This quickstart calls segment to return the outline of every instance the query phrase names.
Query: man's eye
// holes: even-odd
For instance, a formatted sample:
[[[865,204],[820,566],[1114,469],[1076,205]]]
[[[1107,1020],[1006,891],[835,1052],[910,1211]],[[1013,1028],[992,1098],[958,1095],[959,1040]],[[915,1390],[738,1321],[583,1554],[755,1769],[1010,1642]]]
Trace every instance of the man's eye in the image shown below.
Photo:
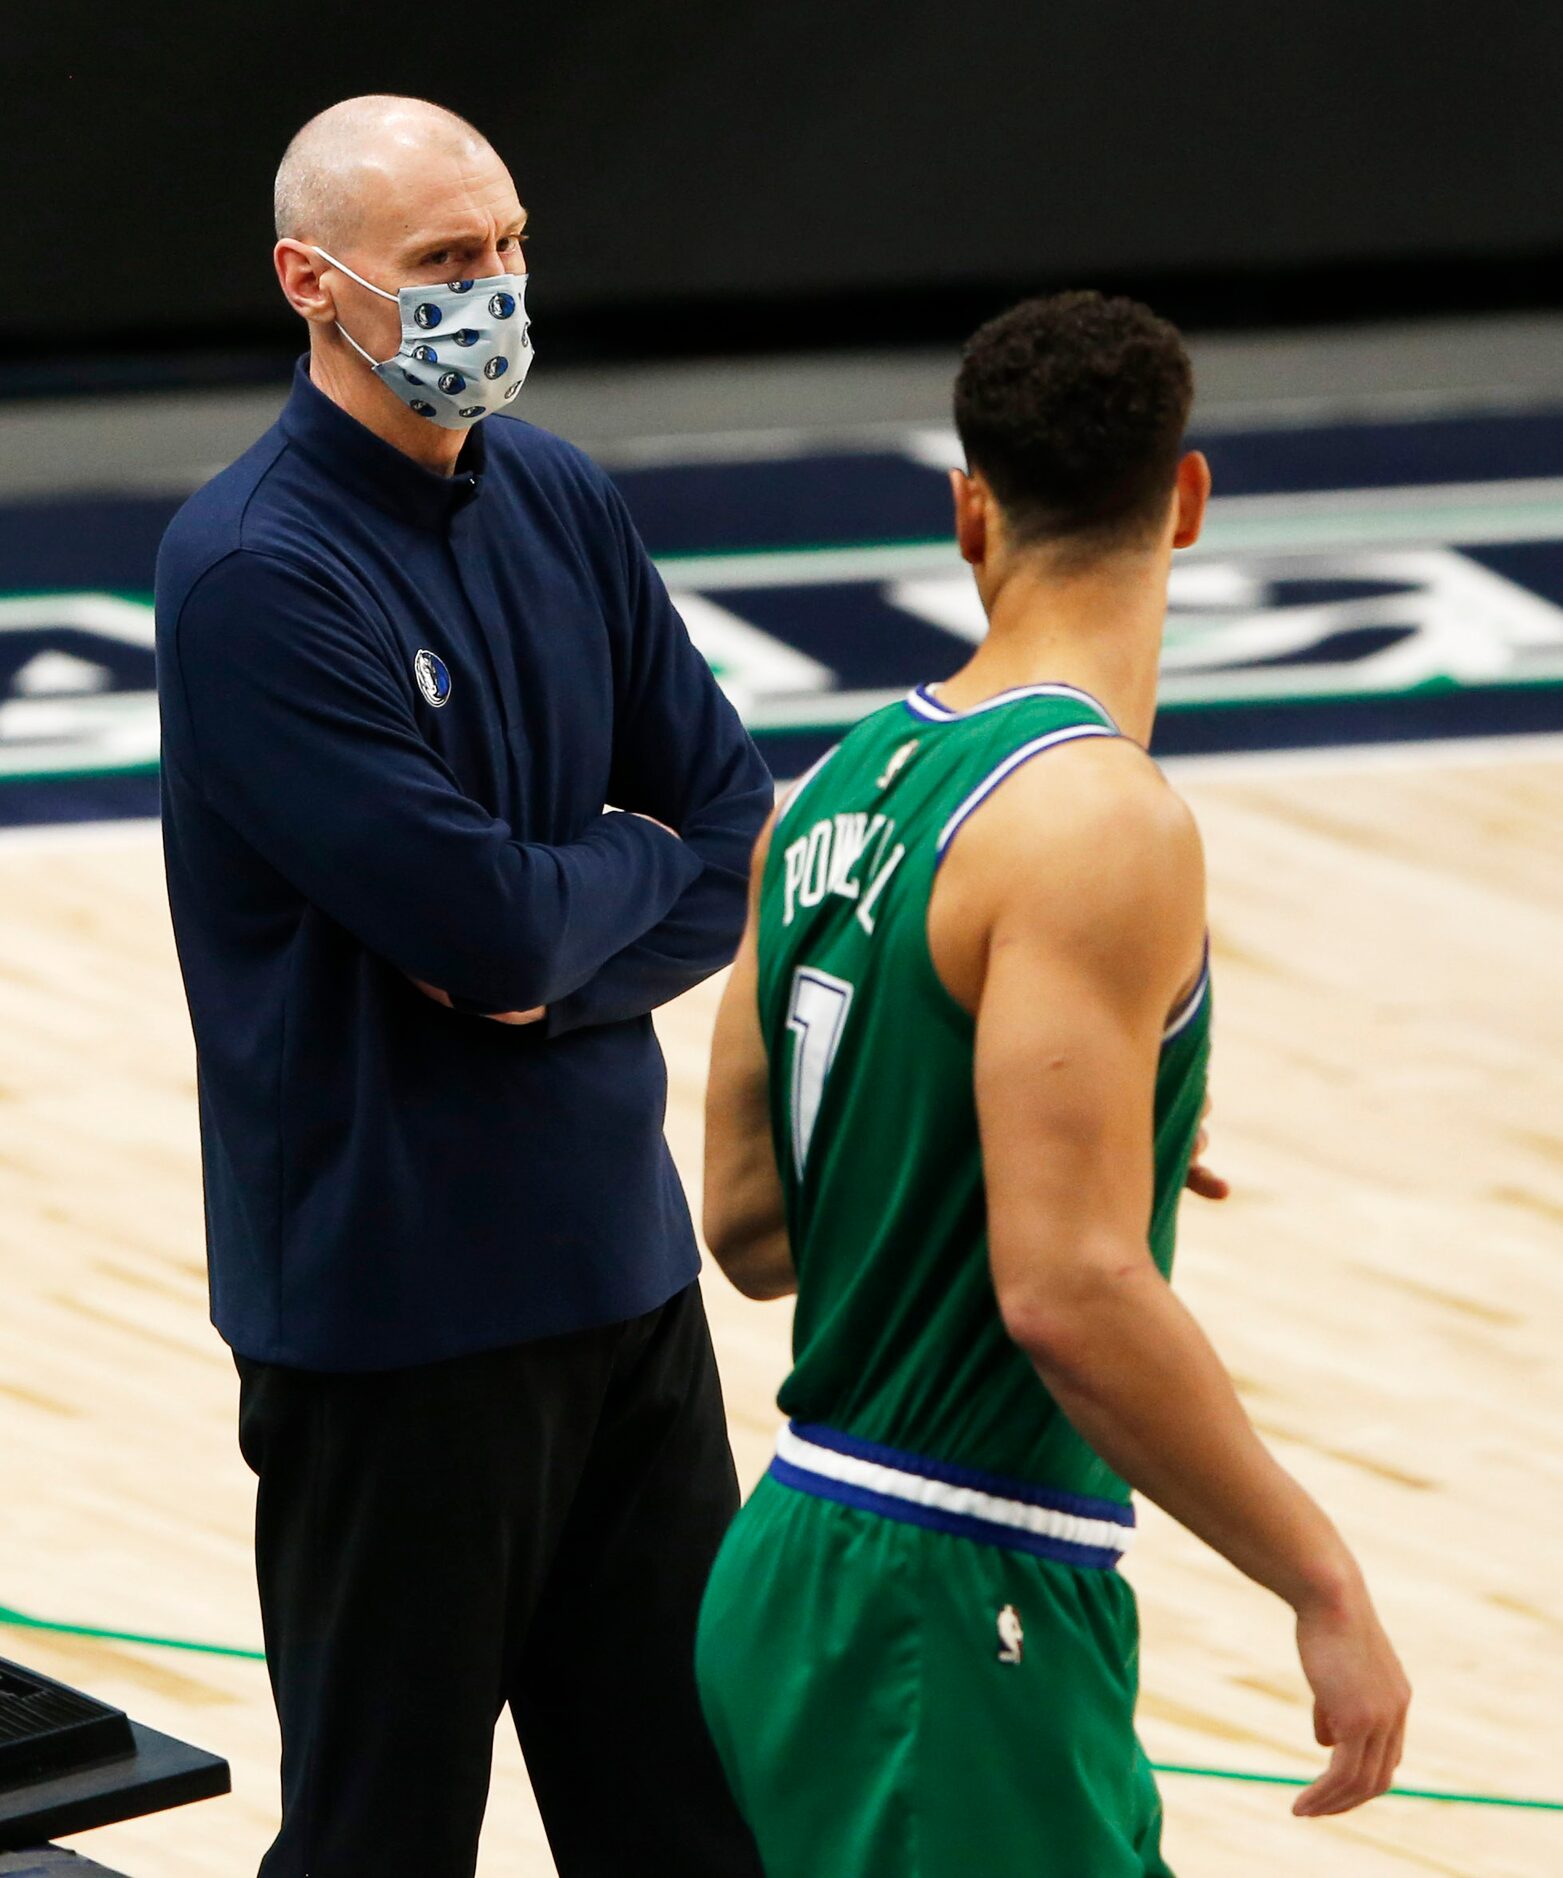
[[[425,261],[425,265],[435,265],[444,263],[449,259],[450,251],[446,248],[427,255]]]

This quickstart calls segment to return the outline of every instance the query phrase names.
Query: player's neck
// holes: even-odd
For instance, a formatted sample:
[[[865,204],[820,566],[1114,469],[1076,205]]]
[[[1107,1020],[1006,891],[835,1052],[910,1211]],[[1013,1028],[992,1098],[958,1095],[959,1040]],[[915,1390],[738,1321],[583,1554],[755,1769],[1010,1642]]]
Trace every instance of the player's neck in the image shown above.
[[[1060,682],[1075,686],[1099,700],[1125,734],[1148,745],[1155,713],[1156,687],[1167,592],[1167,562],[1160,556],[1136,556],[1075,572],[1017,569],[993,593],[984,595],[989,617],[988,634],[966,666],[938,687],[940,699],[955,710],[966,710],[1001,692],[1035,683]]]

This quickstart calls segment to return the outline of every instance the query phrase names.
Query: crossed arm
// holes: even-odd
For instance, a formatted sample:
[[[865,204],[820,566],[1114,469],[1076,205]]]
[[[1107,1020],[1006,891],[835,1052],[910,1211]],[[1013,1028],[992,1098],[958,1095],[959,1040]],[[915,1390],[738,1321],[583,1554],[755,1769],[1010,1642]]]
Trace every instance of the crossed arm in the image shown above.
[[[636,813],[600,815],[568,842],[518,842],[508,825],[471,798],[418,730],[408,696],[353,610],[323,580],[274,556],[245,550],[207,570],[188,597],[169,643],[168,689],[190,714],[192,755],[206,802],[302,896],[428,993],[466,1009],[524,1018],[545,1007],[549,1034],[641,1015],[721,967],[741,919],[745,858],[773,791],[764,767],[646,563],[631,591],[615,718],[614,799]]]

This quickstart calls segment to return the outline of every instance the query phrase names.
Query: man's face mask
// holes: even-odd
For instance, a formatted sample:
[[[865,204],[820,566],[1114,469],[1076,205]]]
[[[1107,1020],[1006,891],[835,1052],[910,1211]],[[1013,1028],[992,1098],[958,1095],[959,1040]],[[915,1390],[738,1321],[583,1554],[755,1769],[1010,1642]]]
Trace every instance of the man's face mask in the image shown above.
[[[517,396],[534,357],[524,300],[528,276],[507,274],[435,285],[413,285],[391,294],[369,282],[319,246],[313,251],[370,291],[399,305],[403,337],[398,352],[385,362],[375,361],[337,320],[338,329],[379,378],[414,412],[445,428],[463,430]]]

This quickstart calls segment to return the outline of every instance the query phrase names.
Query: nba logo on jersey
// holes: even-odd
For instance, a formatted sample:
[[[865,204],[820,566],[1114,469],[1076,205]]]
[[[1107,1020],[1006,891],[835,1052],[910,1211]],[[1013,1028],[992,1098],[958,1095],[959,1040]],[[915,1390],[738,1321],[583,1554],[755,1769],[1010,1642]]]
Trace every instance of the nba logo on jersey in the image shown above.
[[[996,1659],[1003,1664],[1020,1664],[1023,1658],[1024,1639],[1022,1621],[1014,1605],[1005,1605],[997,1614],[997,1628],[1000,1645]]]
[[[875,787],[882,790],[888,787],[900,771],[904,768],[918,748],[918,739],[914,738],[900,745],[893,754],[883,773],[877,779]]]

